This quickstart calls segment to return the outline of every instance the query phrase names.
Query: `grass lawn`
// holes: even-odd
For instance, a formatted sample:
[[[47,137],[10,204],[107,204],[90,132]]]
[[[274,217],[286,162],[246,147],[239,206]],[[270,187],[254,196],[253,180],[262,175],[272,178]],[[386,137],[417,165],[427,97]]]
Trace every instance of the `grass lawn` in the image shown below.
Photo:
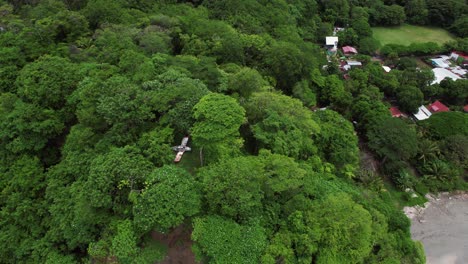
[[[179,166],[185,169],[193,175],[195,174],[195,170],[200,167],[199,150],[198,148],[192,147],[192,151],[188,152],[185,152],[181,160],[176,166]]]
[[[449,41],[454,40],[454,37],[447,31],[443,29],[410,25],[406,24],[398,27],[376,27],[372,28],[374,38],[380,41],[382,45],[388,44],[392,44],[409,45],[413,43],[435,42],[441,45],[442,44]]]

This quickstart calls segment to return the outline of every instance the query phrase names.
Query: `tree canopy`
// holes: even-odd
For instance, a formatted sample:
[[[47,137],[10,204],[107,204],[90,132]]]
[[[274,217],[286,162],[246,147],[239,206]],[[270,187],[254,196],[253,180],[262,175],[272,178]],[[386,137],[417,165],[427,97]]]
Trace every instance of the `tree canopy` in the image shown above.
[[[0,245],[1,263],[155,263],[181,250],[204,263],[425,263],[424,252],[420,244],[411,240],[408,221],[400,207],[417,201],[399,190],[410,188],[422,198],[429,191],[466,189],[467,115],[461,112],[467,101],[467,80],[446,80],[434,85],[434,73],[414,57],[456,50],[468,52],[468,42],[466,38],[467,4],[461,0],[358,1],[338,0],[201,0],[181,1],[121,0],[117,1],[53,0],[0,1]],[[460,37],[442,46],[434,43],[414,43],[408,46],[380,44],[373,36],[373,26],[398,26],[406,23],[441,27]],[[451,110],[414,123],[410,116],[422,105],[432,104],[437,99]],[[344,70],[341,47],[354,45],[360,53],[345,60],[359,60],[363,66]],[[325,36],[339,37],[337,52],[324,47]],[[189,138],[180,162],[174,162],[174,155],[183,148],[177,147],[182,138]],[[397,106],[405,115],[394,119],[388,109]],[[393,68],[389,73],[382,69],[382,63]]]

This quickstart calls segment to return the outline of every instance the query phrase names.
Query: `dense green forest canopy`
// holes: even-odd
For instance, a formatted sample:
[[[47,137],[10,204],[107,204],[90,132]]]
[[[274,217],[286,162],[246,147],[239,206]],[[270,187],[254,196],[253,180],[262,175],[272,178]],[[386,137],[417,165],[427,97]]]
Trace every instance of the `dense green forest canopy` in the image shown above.
[[[112,0],[2,0],[0,4],[0,248],[0,263],[153,263],[164,258],[166,249],[151,235],[157,233],[167,234],[181,225],[190,230],[196,260],[206,263],[426,263],[421,243],[411,241],[408,218],[400,211],[402,203],[411,203],[410,195],[403,191],[409,188],[422,197],[429,191],[450,190],[467,188],[468,151],[467,114],[459,111],[468,102],[467,80],[447,81],[432,85],[433,71],[418,67],[412,55],[423,55],[452,50],[468,51],[468,6],[464,0],[367,1],[363,0]],[[372,36],[371,26],[395,26],[404,23],[442,27],[459,37],[441,47],[434,43],[381,46]],[[341,45],[354,45],[363,53],[357,56],[364,66],[350,70],[345,81],[335,58],[327,58],[324,42],[337,26],[345,29],[337,33]],[[388,108],[391,101],[409,114],[438,98],[455,111],[437,114],[421,123],[391,117]],[[192,152],[184,155],[185,164],[173,164],[173,149],[184,135],[189,135]],[[379,50],[384,63],[395,66],[391,73],[384,73],[380,63],[370,58]],[[365,154],[373,156],[377,167],[367,166],[361,157]]]

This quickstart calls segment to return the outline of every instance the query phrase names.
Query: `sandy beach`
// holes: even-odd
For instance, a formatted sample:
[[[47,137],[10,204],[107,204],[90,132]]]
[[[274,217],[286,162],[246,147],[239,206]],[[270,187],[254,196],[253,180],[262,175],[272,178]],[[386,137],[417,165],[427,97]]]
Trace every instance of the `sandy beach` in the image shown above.
[[[411,231],[413,239],[422,241],[426,254],[428,264],[464,264],[468,263],[468,193],[463,193],[453,194],[443,193],[437,196],[426,196],[429,200],[424,207],[406,207],[403,209],[412,222]]]

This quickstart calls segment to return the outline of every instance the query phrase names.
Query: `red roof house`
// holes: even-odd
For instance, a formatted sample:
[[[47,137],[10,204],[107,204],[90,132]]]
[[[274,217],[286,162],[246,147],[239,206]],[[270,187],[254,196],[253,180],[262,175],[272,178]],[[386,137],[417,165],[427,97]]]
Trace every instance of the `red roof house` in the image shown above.
[[[464,111],[468,113],[468,105],[465,105],[463,109]]]
[[[397,108],[399,107],[392,106],[394,107],[390,107],[390,109],[389,109],[391,113],[392,117],[399,117],[403,116],[403,113]]]
[[[450,111],[448,107],[443,104],[439,101],[438,100],[433,103],[429,105],[428,109],[433,113],[442,112],[446,112]]]
[[[345,46],[343,47],[342,48],[343,52],[346,54],[356,54],[358,53],[356,49],[354,47],[350,46]]]
[[[468,54],[462,53],[464,52],[452,51],[451,55],[450,53],[450,58],[451,58],[456,61],[461,60],[463,62],[467,62],[468,60]]]

